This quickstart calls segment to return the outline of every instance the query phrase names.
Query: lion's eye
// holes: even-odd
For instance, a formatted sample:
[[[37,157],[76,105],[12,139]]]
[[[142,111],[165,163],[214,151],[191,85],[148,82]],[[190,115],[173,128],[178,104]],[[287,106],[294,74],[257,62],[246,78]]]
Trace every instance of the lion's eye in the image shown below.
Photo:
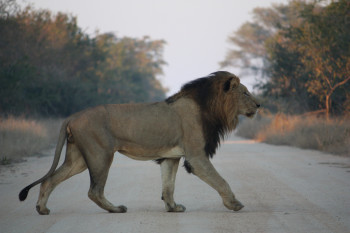
[[[242,93],[246,96],[249,96],[249,93],[247,92]]]

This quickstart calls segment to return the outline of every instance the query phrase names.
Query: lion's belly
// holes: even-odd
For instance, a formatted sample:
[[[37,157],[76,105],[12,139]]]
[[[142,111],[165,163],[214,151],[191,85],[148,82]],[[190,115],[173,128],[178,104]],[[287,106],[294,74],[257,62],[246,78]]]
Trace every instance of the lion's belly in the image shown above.
[[[162,154],[161,155],[162,158],[178,158],[185,155],[185,153],[183,149],[177,146],[178,147],[174,147]]]
[[[181,147],[177,146],[172,148],[164,150],[165,149],[156,150],[158,149],[150,149],[133,147],[129,148],[123,148],[119,150],[118,151],[118,152],[131,158],[137,160],[153,160],[161,158],[180,158],[184,155],[184,151]]]

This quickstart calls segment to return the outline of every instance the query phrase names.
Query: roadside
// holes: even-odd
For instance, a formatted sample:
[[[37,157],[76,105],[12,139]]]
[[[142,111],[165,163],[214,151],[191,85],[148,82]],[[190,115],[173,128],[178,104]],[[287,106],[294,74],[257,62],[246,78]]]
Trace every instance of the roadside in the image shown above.
[[[236,133],[239,136],[275,145],[287,145],[305,149],[313,149],[336,155],[350,157],[350,121],[349,117],[344,117],[334,118],[327,120],[323,118],[310,115],[288,115],[281,113],[275,115],[262,111],[257,114],[257,116],[252,119],[243,119],[238,126]]]
[[[23,161],[23,157],[36,155],[46,149],[51,148],[56,144],[58,138],[59,130],[63,119],[36,119],[16,118],[11,116],[7,118],[0,117],[0,170],[2,165],[9,165],[9,164]]]

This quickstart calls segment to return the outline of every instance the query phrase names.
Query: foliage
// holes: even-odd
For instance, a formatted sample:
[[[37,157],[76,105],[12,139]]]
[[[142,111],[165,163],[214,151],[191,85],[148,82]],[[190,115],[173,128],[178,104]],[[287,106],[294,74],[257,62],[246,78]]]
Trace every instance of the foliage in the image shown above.
[[[93,39],[79,28],[76,17],[62,13],[54,15],[49,10],[35,10],[30,7],[20,10],[13,0],[1,0],[0,5],[0,84],[0,110],[2,114],[58,116],[65,116],[90,106],[101,104],[129,102],[156,101],[165,97],[165,90],[156,78],[157,75],[162,74],[162,67],[165,63],[162,56],[164,40],[151,40],[148,36],[140,39],[125,37],[119,38],[112,34],[97,34]]]
[[[278,110],[295,113],[299,113],[324,109],[326,113],[345,114],[350,111],[350,95],[348,91],[350,87],[350,22],[349,18],[350,12],[350,2],[345,0],[333,1],[328,5],[323,1],[292,1],[287,5],[274,5],[270,8],[258,8],[254,10],[254,22],[243,25],[240,30],[235,33],[232,42],[241,50],[231,50],[236,56],[228,56],[222,65],[230,65],[239,60],[243,61],[247,60],[245,68],[254,71],[258,70],[266,78],[257,85],[269,102],[273,101],[278,106]],[[248,25],[251,30],[249,34],[241,32]],[[260,58],[260,67],[253,62]],[[246,44],[237,43],[238,38]],[[254,43],[254,47],[249,45]]]
[[[274,35],[282,25],[289,25],[290,20],[294,20],[295,16],[288,6],[280,4],[273,4],[271,8],[262,8],[258,7],[253,10],[253,21],[244,23],[239,29],[231,34],[228,39],[229,43],[234,47],[228,51],[224,60],[219,64],[223,67],[231,66],[238,67],[242,69],[249,74],[260,75],[263,77],[266,76],[266,70],[268,66],[268,59],[265,42]]]

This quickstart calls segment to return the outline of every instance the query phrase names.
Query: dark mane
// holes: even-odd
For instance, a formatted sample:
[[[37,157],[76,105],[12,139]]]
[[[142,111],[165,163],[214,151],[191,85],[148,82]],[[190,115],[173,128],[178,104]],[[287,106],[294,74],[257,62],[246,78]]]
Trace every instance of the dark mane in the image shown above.
[[[213,73],[206,77],[196,79],[184,85],[179,92],[172,96],[166,99],[166,103],[171,104],[175,102],[179,99],[183,97],[191,98],[197,103],[200,108],[201,112],[202,127],[206,144],[204,149],[207,156],[212,158],[220,144],[220,140],[223,139],[226,134],[230,129],[226,122],[221,117],[219,113],[214,110],[213,105],[217,105],[216,100],[219,93],[227,91],[227,81],[233,79],[225,76],[231,75],[230,73],[221,71]],[[225,80],[220,87],[216,84],[222,84],[217,80],[225,77]]]

